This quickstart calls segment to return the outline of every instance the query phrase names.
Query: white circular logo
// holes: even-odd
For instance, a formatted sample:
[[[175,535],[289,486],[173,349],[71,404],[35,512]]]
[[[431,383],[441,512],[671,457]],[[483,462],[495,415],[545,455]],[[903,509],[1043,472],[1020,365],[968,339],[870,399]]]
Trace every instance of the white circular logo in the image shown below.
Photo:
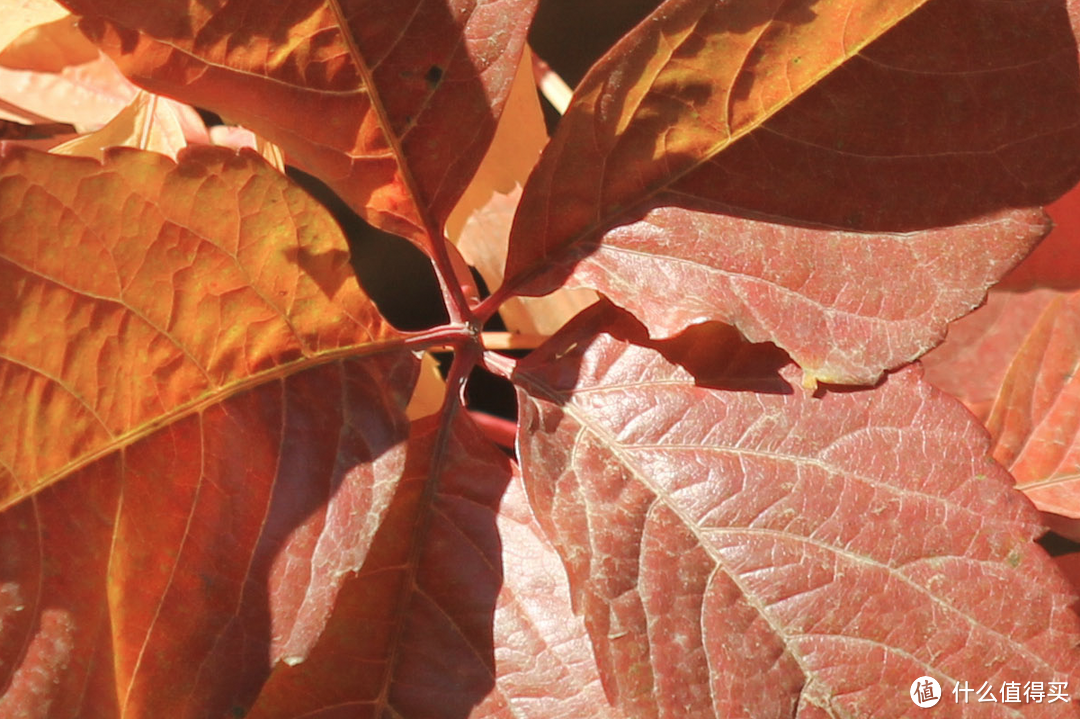
[[[941,700],[941,688],[939,682],[930,676],[922,676],[917,679],[911,684],[910,691],[910,696],[914,704],[922,708],[927,708],[935,706]]]

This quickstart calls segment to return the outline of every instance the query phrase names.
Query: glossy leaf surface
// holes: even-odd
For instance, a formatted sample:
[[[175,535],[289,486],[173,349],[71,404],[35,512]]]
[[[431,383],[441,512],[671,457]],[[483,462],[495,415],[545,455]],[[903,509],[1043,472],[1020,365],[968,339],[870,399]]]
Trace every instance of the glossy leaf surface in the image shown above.
[[[986,289],[1042,237],[1043,225],[1025,208],[1045,204],[1065,191],[1078,177],[1073,158],[1080,141],[1077,51],[1067,10],[1059,5],[1016,6],[978,0],[928,3],[765,3],[670,0],[618,44],[587,76],[525,190],[511,241],[506,283],[517,292],[541,295],[562,284],[592,286],[637,313],[655,336],[668,336],[690,322],[712,319],[733,322],[756,340],[770,339],[789,351],[812,381],[871,383],[886,369],[913,359],[941,339],[946,323],[978,305]],[[885,287],[912,279],[884,300],[867,288]],[[944,256],[927,263],[922,247],[948,248]],[[641,301],[648,296],[665,298],[662,310]],[[816,343],[827,331],[831,354]]]
[[[294,162],[329,184],[374,226],[405,236],[430,250],[430,241],[441,240],[442,226],[483,156],[508,93],[535,0],[454,0],[422,0],[418,3],[296,0],[270,5],[254,0],[214,5],[183,0],[150,4],[126,0],[72,0],[64,4],[83,17],[83,28],[131,78],[146,88],[216,112],[278,144]]]
[[[903,715],[911,706],[907,691],[914,678],[928,673],[949,688],[977,665],[988,682],[1022,676],[1073,677],[1080,666],[1078,619],[1067,610],[1072,591],[1030,539],[1039,533],[1037,515],[988,456],[985,435],[960,404],[928,386],[914,368],[901,371],[873,390],[825,393],[814,398],[790,386],[799,376],[792,366],[777,368],[776,350],[706,337],[647,347],[618,337],[643,337],[633,326],[593,313],[570,326],[518,367],[521,462],[531,501],[567,566],[575,605],[584,616],[608,694],[632,716],[682,715],[740,717]],[[1024,716],[1053,716],[1055,710],[1031,706]],[[661,349],[697,375],[663,357]]]

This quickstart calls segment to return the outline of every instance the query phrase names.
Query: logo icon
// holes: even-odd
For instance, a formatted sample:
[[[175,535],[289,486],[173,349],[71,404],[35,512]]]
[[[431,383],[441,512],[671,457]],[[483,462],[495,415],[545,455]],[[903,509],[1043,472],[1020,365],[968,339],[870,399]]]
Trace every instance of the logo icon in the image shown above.
[[[922,676],[917,679],[911,684],[910,691],[912,702],[921,708],[927,708],[935,706],[941,700],[941,688],[939,682],[930,676]]]

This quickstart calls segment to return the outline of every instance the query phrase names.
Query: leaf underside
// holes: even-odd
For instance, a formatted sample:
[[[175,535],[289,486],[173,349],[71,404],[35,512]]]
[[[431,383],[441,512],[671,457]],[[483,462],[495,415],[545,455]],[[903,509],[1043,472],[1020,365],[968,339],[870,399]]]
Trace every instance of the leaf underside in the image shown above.
[[[1046,230],[1037,208],[1064,192],[1079,176],[1073,159],[1080,144],[1080,74],[1069,14],[1056,5],[1021,6],[976,0],[918,3],[718,3],[690,0],[665,3],[590,71],[524,191],[511,240],[506,283],[516,293],[543,294],[562,284],[594,288],[635,313],[655,337],[669,337],[691,323],[713,320],[735,323],[753,341],[772,341],[787,350],[813,381],[867,384],[940,342],[946,325],[982,302],[986,288],[1023,257]]]
[[[1040,532],[1036,513],[1010,488],[1010,477],[988,457],[985,435],[959,403],[931,388],[914,368],[896,373],[872,393],[828,392],[816,399],[788,386],[799,374],[791,365],[769,374],[770,349],[706,335],[708,354],[730,358],[725,369],[698,379],[664,357],[665,343],[634,344],[626,323],[602,308],[570,325],[518,367],[522,469],[537,516],[566,562],[575,606],[584,616],[608,694],[633,716],[658,716],[677,711],[693,716],[744,717],[902,715],[911,705],[901,688],[926,673],[950,687],[977,666],[988,681],[1076,677],[1078,622],[1068,609],[1070,590],[1030,540]]]

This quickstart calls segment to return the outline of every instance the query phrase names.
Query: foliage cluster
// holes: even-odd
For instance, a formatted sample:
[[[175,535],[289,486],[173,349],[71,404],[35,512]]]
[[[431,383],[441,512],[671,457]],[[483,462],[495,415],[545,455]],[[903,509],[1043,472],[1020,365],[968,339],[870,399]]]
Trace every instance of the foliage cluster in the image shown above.
[[[1080,537],[1080,256],[1073,227],[1079,221],[1080,75],[1074,3],[979,0],[664,0],[587,71],[548,138],[536,84],[558,105],[550,74],[527,42],[538,0],[168,0],[6,0],[0,68],[0,324],[0,715],[18,717],[851,717],[908,715],[913,679],[938,679],[947,716],[1076,716],[1080,708],[1080,625],[1068,576],[1078,554],[1054,562],[1036,541],[1050,527]],[[417,331],[393,326],[363,286],[378,283],[408,297],[413,285],[357,261],[333,216],[285,172],[287,164],[324,183],[370,226],[409,241],[433,267],[446,320]],[[478,412],[466,391],[478,371],[509,381],[518,393],[516,422]],[[1005,686],[1069,687],[1056,701],[1005,702]],[[957,704],[954,686],[990,684],[999,702]]]

